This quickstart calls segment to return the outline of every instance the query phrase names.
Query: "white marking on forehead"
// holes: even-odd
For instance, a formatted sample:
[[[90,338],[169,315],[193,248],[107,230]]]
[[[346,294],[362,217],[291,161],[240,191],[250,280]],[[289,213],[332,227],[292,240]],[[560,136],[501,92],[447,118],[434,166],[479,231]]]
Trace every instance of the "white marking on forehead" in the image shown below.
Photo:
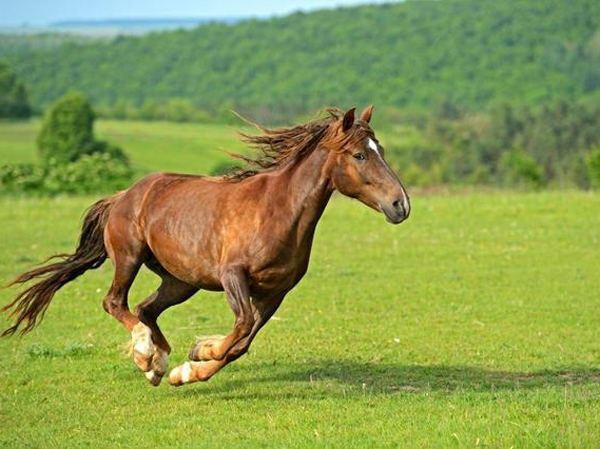
[[[368,139],[368,144],[369,148],[376,152],[380,157],[381,155],[378,145],[376,143],[373,139],[369,138]]]
[[[368,145],[372,150],[377,151],[378,149],[377,145],[372,138],[368,138]]]

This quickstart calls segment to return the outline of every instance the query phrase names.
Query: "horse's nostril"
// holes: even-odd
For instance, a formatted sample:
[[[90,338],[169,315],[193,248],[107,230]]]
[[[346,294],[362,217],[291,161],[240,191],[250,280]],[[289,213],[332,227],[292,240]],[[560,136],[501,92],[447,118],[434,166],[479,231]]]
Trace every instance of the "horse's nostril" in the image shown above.
[[[402,200],[396,200],[392,202],[392,206],[394,209],[394,210],[403,214],[407,213],[406,212],[404,209],[404,206]]]

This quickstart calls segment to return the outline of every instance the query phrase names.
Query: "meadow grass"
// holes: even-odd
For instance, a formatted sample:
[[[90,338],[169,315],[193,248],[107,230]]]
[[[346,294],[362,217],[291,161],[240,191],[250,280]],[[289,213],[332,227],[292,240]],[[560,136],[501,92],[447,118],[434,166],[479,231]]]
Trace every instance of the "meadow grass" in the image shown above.
[[[196,124],[192,123],[142,122],[98,120],[95,126],[95,133],[99,139],[106,140],[123,148],[130,158],[138,176],[155,171],[170,171],[190,173],[211,173],[219,164],[231,160],[223,150],[237,152],[244,151],[245,147],[239,141],[236,130],[248,130],[242,126]],[[29,121],[10,121],[0,122],[0,164],[23,162],[33,162],[37,160],[36,137],[42,124],[39,120],[34,119]]]
[[[57,296],[41,326],[26,337],[0,340],[0,443],[9,446],[180,447],[280,446],[363,447],[367,445],[421,447],[594,447],[600,440],[600,345],[598,339],[600,296],[598,269],[600,265],[600,196],[575,192],[552,192],[533,194],[497,193],[458,195],[414,196],[412,217],[397,228],[357,202],[335,197],[319,225],[310,271],[259,336],[248,354],[207,383],[175,388],[165,385],[153,389],[122,351],[128,336],[115,320],[103,312],[101,302],[112,276],[110,262],[64,288]],[[0,200],[0,277],[4,282],[51,253],[71,250],[76,240],[80,215],[95,198],[7,199]],[[222,294],[202,292],[186,303],[166,312],[160,322],[174,348],[170,366],[182,363],[196,335],[227,332],[233,319]],[[156,287],[158,279],[144,271],[134,285],[130,302],[139,302]],[[0,302],[5,305],[15,293],[14,288],[0,291]]]
[[[101,308],[112,274],[110,262],[60,290],[40,327],[23,338],[0,339],[0,446],[15,447],[392,447],[597,447],[600,443],[600,277],[600,195],[580,192],[511,193],[507,192],[426,195],[412,194],[413,214],[405,224],[391,227],[384,218],[355,201],[335,196],[317,228],[310,271],[255,340],[250,353],[225,369],[207,384],[152,388],[124,352],[129,334]],[[0,280],[1,284],[53,253],[71,251],[77,240],[82,213],[97,197],[24,198],[0,197]],[[221,144],[237,151],[234,133],[228,127],[99,121],[97,134],[123,146],[139,168],[207,172],[218,160],[209,149]],[[197,335],[228,332],[233,317],[222,293],[202,293],[163,314],[160,323],[173,347],[171,366],[182,363]],[[0,123],[0,163],[34,160],[35,123]],[[157,278],[144,269],[129,295],[133,305],[157,288]],[[0,304],[7,304],[18,289],[0,289]]]

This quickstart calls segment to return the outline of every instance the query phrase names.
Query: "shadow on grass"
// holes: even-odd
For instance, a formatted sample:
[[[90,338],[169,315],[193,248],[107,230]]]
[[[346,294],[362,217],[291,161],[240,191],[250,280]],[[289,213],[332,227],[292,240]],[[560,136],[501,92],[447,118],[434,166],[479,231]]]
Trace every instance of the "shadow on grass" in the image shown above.
[[[210,383],[203,388],[188,387],[184,395],[215,395],[233,399],[255,399],[281,397],[319,398],[325,396],[340,396],[414,394],[429,392],[464,393],[474,392],[517,391],[584,385],[600,385],[600,369],[572,368],[526,372],[488,369],[468,366],[377,364],[355,362],[344,360],[324,360],[310,366],[298,364],[259,364],[232,366],[227,368],[236,378]],[[249,392],[248,387],[256,391]]]

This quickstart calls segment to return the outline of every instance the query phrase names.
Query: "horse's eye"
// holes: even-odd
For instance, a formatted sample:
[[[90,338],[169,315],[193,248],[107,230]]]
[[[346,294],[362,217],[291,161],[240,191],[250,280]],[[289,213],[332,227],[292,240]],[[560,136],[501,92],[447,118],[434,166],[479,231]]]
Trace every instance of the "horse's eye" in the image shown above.
[[[362,160],[360,161],[366,160],[366,155],[364,153],[360,152],[358,153],[353,154],[353,157],[358,160]]]

